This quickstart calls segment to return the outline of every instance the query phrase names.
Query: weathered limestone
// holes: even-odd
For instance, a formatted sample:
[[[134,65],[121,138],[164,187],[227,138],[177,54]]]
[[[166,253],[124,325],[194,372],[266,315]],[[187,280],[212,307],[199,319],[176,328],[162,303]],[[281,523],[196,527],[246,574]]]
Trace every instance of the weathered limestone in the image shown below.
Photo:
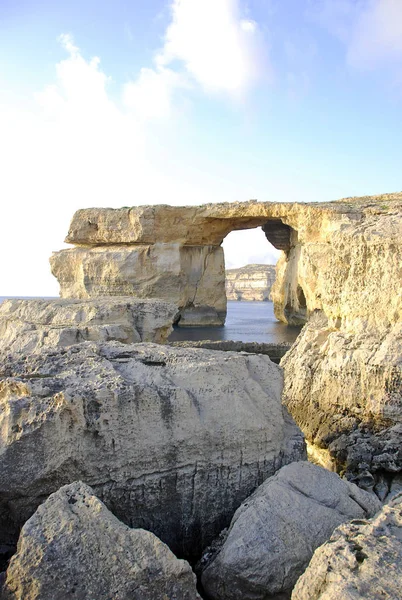
[[[53,255],[51,268],[60,281],[62,296],[88,297],[92,295],[125,293],[146,297],[160,297],[173,300],[180,309],[179,324],[222,324],[225,315],[224,272],[220,245],[226,234],[235,229],[262,227],[268,239],[283,252],[277,266],[277,277],[271,293],[277,318],[288,324],[299,325],[316,315],[283,362],[285,373],[285,402],[296,419],[305,429],[309,443],[328,451],[335,468],[364,485],[383,486],[401,469],[402,378],[401,337],[402,309],[402,192],[319,204],[265,203],[251,202],[185,207],[152,206],[121,209],[86,209],[75,214],[66,240],[77,247]]]
[[[144,342],[165,343],[172,329],[172,325],[178,310],[174,304],[162,301],[150,300],[139,300],[132,297],[114,298],[107,297],[87,300],[60,299],[42,300],[25,300],[15,299],[5,300],[0,306],[0,329],[1,351],[12,352],[18,351],[33,352],[45,346],[66,346],[83,341],[103,341],[116,340],[123,343]]]
[[[355,334],[330,327],[322,316],[317,315],[305,327],[294,345],[281,361],[285,371],[284,401],[311,443],[319,448],[328,449],[335,468],[366,488],[373,488],[382,476],[386,473],[389,485],[394,474],[402,470],[402,401],[401,388],[402,366],[402,323],[381,330],[369,329]]]
[[[95,496],[91,488],[78,481],[62,488],[47,499],[24,525],[19,539],[17,553],[12,559],[7,574],[2,596],[3,600],[64,600],[72,598],[79,600],[108,600],[112,598],[120,600],[153,600],[167,598],[174,600],[201,600],[196,591],[195,576],[187,562],[176,558],[166,545],[150,532],[139,529],[131,529],[119,521]]]
[[[270,295],[272,286],[275,280],[275,265],[251,264],[240,268],[234,269],[230,269],[226,271],[226,295],[228,300],[251,301],[266,301],[270,300]]]
[[[383,507],[382,511],[369,521],[358,520],[341,526],[335,530],[329,541],[315,551],[314,555],[307,569],[298,581],[292,594],[292,600],[368,600],[401,599],[402,565],[402,494]]]
[[[140,527],[155,532],[178,556],[195,556],[227,525],[238,506],[259,484],[285,464],[306,457],[303,436],[281,403],[282,371],[265,356],[156,345],[84,342],[67,348],[43,348],[36,354],[11,354],[2,360],[0,385],[0,544],[14,544],[20,526],[30,517],[41,502],[62,485],[81,480],[93,487],[95,493],[117,517],[131,526]]]
[[[177,243],[163,244],[157,243],[153,245],[127,245],[84,247],[63,250],[52,255],[51,262],[52,271],[59,281],[61,296],[65,298],[89,298],[103,296],[133,296],[137,298],[157,298],[176,304],[181,310],[180,326],[207,326],[223,325],[226,315],[226,301],[224,283],[224,261],[222,248],[209,246],[184,247]]]
[[[247,499],[235,513],[222,547],[207,566],[202,575],[202,584],[209,597],[213,600],[264,600],[281,594],[288,594],[306,567],[315,549],[328,539],[336,527],[347,520],[372,516],[382,506],[375,496],[342,479],[337,475],[309,462],[297,462],[284,467],[275,475],[263,483],[251,497]]]
[[[393,298],[399,291],[398,263],[395,259],[395,249],[400,246],[400,225],[398,219],[402,213],[402,194],[388,194],[381,196],[352,199],[322,204],[260,203],[254,201],[239,203],[208,204],[203,206],[174,207],[163,205],[113,209],[83,209],[74,215],[66,241],[75,244],[76,248],[55,253],[51,260],[53,272],[60,282],[62,297],[90,297],[100,295],[136,295],[140,297],[161,297],[175,302],[181,310],[197,308],[201,316],[208,306],[216,311],[215,324],[221,324],[225,314],[223,258],[219,247],[226,235],[232,230],[262,227],[269,241],[284,252],[277,271],[277,281],[272,292],[277,318],[293,324],[303,323],[314,310],[323,310],[332,323],[360,319],[363,327],[368,314],[375,309],[377,315],[370,318],[373,322],[394,321],[398,304],[396,300],[384,303],[384,292]],[[383,272],[379,262],[388,264]]]

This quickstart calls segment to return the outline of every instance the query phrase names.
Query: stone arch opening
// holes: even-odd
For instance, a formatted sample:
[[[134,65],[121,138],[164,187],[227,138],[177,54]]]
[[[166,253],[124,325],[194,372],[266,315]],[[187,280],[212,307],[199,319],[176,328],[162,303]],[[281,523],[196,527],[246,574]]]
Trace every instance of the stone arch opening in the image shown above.
[[[277,249],[282,251],[279,277],[275,284],[275,316],[288,324],[295,310],[301,320],[307,312],[307,305],[311,295],[298,271],[302,247],[296,230],[301,221],[296,204],[261,203],[251,201],[228,204],[211,204],[183,207],[163,205],[112,209],[82,209],[74,215],[66,240],[72,247],[53,254],[51,258],[52,271],[59,281],[61,297],[86,298],[111,295],[165,300],[177,305],[180,327],[223,326],[226,315],[225,276],[223,241],[230,232],[261,227],[267,240]],[[296,292],[299,285],[303,291]]]
[[[253,229],[232,231],[226,236],[222,246],[224,251],[225,269],[225,282],[226,296],[229,303],[233,301],[254,302],[271,302],[270,292],[275,279],[275,268],[281,252],[273,246],[267,239],[261,226]],[[230,303],[227,310],[230,311]]]

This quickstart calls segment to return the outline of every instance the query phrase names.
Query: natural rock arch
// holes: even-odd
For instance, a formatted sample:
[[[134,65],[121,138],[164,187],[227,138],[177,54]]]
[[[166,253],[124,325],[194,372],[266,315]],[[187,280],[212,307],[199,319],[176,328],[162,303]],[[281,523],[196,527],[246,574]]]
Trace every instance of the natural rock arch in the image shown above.
[[[226,317],[225,273],[222,240],[232,231],[261,227],[267,239],[276,248],[283,251],[286,262],[298,240],[297,231],[286,220],[286,214],[277,217],[279,206],[291,206],[250,201],[245,203],[209,205],[197,207],[177,207],[163,206],[116,209],[83,209],[74,215],[66,241],[75,244],[74,248],[54,253],[51,259],[52,271],[60,283],[61,297],[87,298],[108,295],[133,295],[139,297],[163,298],[176,303],[180,309],[176,320],[181,326],[202,325],[223,325]],[[292,309],[300,316],[298,296],[293,293],[294,284],[287,283],[284,288],[285,297],[281,303],[286,309],[278,307],[276,312],[279,319],[292,323]],[[282,292],[276,291],[277,299]],[[293,277],[298,270],[293,268]]]

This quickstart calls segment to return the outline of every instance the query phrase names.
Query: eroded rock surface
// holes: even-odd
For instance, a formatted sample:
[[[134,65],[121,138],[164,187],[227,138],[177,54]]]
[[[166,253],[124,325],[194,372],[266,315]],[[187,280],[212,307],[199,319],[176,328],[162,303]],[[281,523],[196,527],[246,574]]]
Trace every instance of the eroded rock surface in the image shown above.
[[[79,479],[90,485],[113,513],[127,524],[152,531],[181,556],[196,556],[229,522],[235,510],[254,489],[283,465],[306,456],[303,436],[281,403],[282,371],[265,356],[143,344],[124,345],[117,342],[96,343],[84,342],[67,348],[43,349],[35,355],[11,354],[1,364],[0,393],[1,410],[0,415],[1,450],[0,459],[0,530],[2,543],[14,543],[19,528],[46,497],[63,485]]]
[[[270,300],[270,295],[272,286],[275,280],[275,265],[257,264],[252,264],[239,268],[226,270],[226,295],[228,300],[245,301],[266,301]]]
[[[399,600],[402,596],[402,493],[388,504],[370,521],[357,520],[340,526],[334,532],[329,541],[316,550],[307,569],[298,581],[292,594],[292,600],[367,600],[382,600],[386,599]]]
[[[144,342],[165,343],[172,329],[172,325],[178,310],[174,304],[158,300],[140,300],[130,297],[105,298],[86,300],[62,299],[37,300],[7,299],[0,306],[0,329],[1,351],[15,351],[34,352],[45,346],[66,346],[85,341],[103,341],[116,340],[123,343]]]
[[[329,327],[326,320],[317,315],[304,328],[294,345],[281,361],[285,374],[284,401],[309,441],[318,448],[327,449],[336,469],[368,489],[378,485],[381,478],[388,488],[396,474],[402,470],[402,322],[381,330],[370,328],[355,333]]]
[[[153,534],[142,529],[131,529],[116,518],[94,494],[91,488],[78,481],[62,488],[50,496],[24,525],[19,539],[17,552],[12,559],[9,566],[2,596],[3,600],[64,600],[71,598],[78,600],[94,599],[99,600],[155,600],[164,598],[174,600],[198,600],[195,577],[188,563],[175,557],[168,547]]]
[[[393,296],[399,292],[398,263],[395,259],[395,248],[400,248],[402,203],[402,194],[386,194],[381,196],[351,198],[329,203],[303,203],[245,202],[176,207],[163,205],[113,209],[96,208],[79,210],[74,215],[66,241],[75,244],[75,248],[55,253],[51,259],[52,271],[59,281],[62,297],[88,297],[102,295],[136,295],[140,297],[159,297],[173,301],[182,310],[194,310],[192,322],[202,324],[208,307],[217,313],[215,324],[221,324],[225,319],[224,266],[221,244],[226,235],[234,230],[262,227],[269,241],[284,252],[277,269],[277,280],[272,292],[278,319],[294,324],[304,323],[314,310],[322,310],[336,322],[338,318],[365,317],[374,310],[377,314],[369,318],[383,322],[388,315],[393,323],[397,303]],[[384,302],[384,292],[391,298],[391,302]]]
[[[187,247],[177,243],[163,244],[157,243],[153,245],[117,245],[113,246],[77,247],[54,253],[51,258],[52,273],[56,276],[60,284],[60,295],[64,298],[89,298],[103,296],[133,296],[137,298],[153,298],[160,299],[176,304],[180,309],[180,326],[222,326],[226,317],[226,308],[224,262],[222,247],[205,246]]]
[[[275,475],[263,483],[251,497],[247,499],[235,513],[222,547],[203,572],[202,583],[209,597],[215,600],[265,600],[280,594],[288,594],[308,564],[315,549],[328,539],[336,527],[347,520],[372,516],[382,506],[375,496],[342,479],[336,474],[307,462],[297,462],[284,467]]]
[[[367,487],[391,486],[394,475],[401,471],[402,377],[401,325],[402,321],[402,192],[323,203],[265,203],[251,202],[184,207],[153,206],[122,209],[87,209],[74,214],[67,241],[77,247],[52,255],[52,268],[60,283],[62,295],[84,297],[102,293],[170,297],[180,308],[180,325],[222,324],[225,317],[223,252],[219,246],[230,231],[261,226],[270,242],[283,251],[276,270],[276,280],[271,293],[277,319],[292,325],[309,324],[283,362],[286,383],[285,402],[297,422],[304,428],[309,442],[329,453],[335,469]]]

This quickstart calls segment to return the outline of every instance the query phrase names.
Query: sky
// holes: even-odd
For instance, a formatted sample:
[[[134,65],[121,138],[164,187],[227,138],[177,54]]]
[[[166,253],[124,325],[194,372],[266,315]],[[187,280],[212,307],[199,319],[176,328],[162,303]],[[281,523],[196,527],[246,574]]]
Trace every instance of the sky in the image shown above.
[[[51,275],[48,260],[51,252],[67,247],[63,242],[75,209],[87,207],[115,207],[162,203],[178,205],[247,200],[299,202],[318,201],[402,190],[402,0],[112,0],[68,0],[0,0],[0,295],[58,295],[58,283]],[[274,263],[277,255],[260,230],[231,233],[223,243],[228,268],[256,262]]]

